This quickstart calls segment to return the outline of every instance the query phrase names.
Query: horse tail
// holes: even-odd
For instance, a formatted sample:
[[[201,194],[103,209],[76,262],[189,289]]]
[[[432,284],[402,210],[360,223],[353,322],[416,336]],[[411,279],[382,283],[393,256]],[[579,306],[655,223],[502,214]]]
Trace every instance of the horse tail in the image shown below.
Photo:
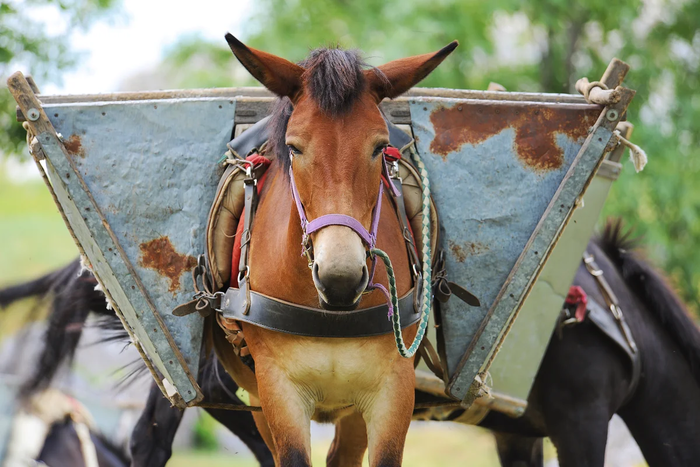
[[[4,308],[21,299],[32,297],[44,298],[52,292],[60,291],[63,287],[65,283],[70,282],[72,278],[76,277],[80,270],[80,261],[76,259],[64,267],[49,273],[37,279],[0,290],[0,308]]]
[[[659,321],[665,331],[678,346],[689,365],[696,381],[700,384],[700,331],[690,316],[684,304],[668,283],[665,277],[641,257],[639,253],[634,251],[639,245],[639,240],[632,237],[632,230],[624,231],[622,219],[616,219],[607,221],[603,234],[598,240],[598,244],[620,272],[625,282],[632,290],[648,307],[653,316]]]
[[[49,386],[59,369],[64,365],[72,363],[86,320],[91,312],[101,315],[109,315],[114,313],[108,309],[104,294],[100,290],[96,290],[97,281],[89,271],[81,269],[77,259],[65,268],[32,282],[39,283],[48,276],[54,277],[50,285],[52,299],[47,326],[43,339],[43,346],[36,365],[30,376],[23,384],[20,392],[23,397],[27,397]],[[28,282],[27,291],[31,288]],[[38,285],[35,290],[41,290]]]

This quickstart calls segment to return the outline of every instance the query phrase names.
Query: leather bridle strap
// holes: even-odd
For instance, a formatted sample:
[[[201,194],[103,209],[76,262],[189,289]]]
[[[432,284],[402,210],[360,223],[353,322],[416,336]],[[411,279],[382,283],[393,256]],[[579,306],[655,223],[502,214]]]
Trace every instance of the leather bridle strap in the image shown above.
[[[326,214],[310,221],[308,219],[296,185],[293,169],[294,154],[290,151],[290,163],[289,172],[292,195],[299,215],[303,234],[302,244],[304,248],[302,254],[310,251],[309,236],[325,227],[333,225],[339,225],[347,227],[351,229],[357,233],[370,250],[375,247],[377,234],[381,212],[381,208],[383,193],[383,183],[380,181],[378,193],[369,232],[359,221],[352,217],[344,214]],[[382,153],[382,175],[388,182],[390,179],[389,172],[386,160],[385,149]],[[398,197],[403,196],[390,181],[389,186],[394,196]]]

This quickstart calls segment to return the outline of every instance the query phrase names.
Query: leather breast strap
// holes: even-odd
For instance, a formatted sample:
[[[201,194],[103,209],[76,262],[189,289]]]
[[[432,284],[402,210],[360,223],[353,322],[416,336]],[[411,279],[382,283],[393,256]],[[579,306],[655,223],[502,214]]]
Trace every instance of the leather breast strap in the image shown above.
[[[387,318],[388,306],[384,304],[373,307],[351,311],[331,311],[294,304],[253,291],[229,288],[222,299],[222,305],[220,312],[223,318],[241,321],[267,329],[302,336],[342,338],[357,337],[365,337],[392,333],[392,321]],[[421,313],[416,313],[413,307],[413,289],[399,299],[399,310],[402,328],[417,323]],[[250,303],[246,303],[246,293],[250,298]]]
[[[641,361],[636,343],[628,326],[616,295],[605,278],[602,271],[595,261],[595,257],[586,251],[583,255],[583,263],[587,270],[594,278],[600,290],[607,305],[607,309],[589,298],[588,305],[588,317],[597,327],[620,347],[630,359],[632,366],[632,375],[625,403],[632,397],[641,375]]]

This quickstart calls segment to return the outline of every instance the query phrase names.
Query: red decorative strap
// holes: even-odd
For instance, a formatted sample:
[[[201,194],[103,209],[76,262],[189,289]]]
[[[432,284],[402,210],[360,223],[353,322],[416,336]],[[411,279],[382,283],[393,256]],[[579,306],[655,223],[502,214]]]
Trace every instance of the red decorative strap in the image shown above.
[[[583,322],[585,318],[586,314],[587,306],[587,296],[584,290],[579,286],[571,286],[568,294],[566,298],[565,303],[571,305],[576,305],[575,317],[578,322]]]
[[[401,152],[398,148],[391,146],[387,146],[383,151],[387,161],[392,162],[394,162],[402,158]]]

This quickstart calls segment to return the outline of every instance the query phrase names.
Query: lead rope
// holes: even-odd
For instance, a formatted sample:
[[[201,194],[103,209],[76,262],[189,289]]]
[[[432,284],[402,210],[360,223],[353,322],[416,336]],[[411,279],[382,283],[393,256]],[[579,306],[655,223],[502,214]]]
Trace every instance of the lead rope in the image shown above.
[[[430,236],[431,232],[430,217],[430,188],[427,170],[412,145],[410,149],[413,160],[420,174],[422,187],[422,213],[423,217],[422,226],[422,284],[421,315],[417,334],[408,349],[403,339],[401,325],[398,301],[398,295],[395,276],[389,256],[383,251],[377,248],[370,249],[370,254],[381,258],[386,268],[389,287],[389,314],[392,320],[394,336],[399,354],[405,358],[412,358],[418,349],[425,335],[429,321],[432,304],[431,280],[432,272],[431,247]]]

